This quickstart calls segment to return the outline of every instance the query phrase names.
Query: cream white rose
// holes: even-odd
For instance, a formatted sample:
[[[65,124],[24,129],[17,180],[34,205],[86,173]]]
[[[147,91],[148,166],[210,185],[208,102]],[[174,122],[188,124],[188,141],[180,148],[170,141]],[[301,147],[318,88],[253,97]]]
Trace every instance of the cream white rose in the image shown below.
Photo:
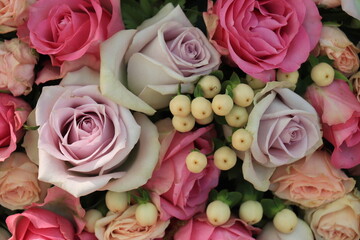
[[[188,93],[193,91],[193,84],[199,77],[217,69],[220,63],[220,55],[210,43],[200,29],[193,27],[179,6],[175,7],[169,3],[152,18],[145,21],[135,30],[128,30],[120,31],[111,38],[102,43],[101,50],[101,80],[100,85],[102,93],[116,102],[131,109],[149,114],[153,114],[156,109],[167,107],[171,97],[177,93],[178,85],[182,83],[182,92]],[[126,96],[125,100],[118,98],[121,94]],[[126,90],[125,85],[130,91]]]

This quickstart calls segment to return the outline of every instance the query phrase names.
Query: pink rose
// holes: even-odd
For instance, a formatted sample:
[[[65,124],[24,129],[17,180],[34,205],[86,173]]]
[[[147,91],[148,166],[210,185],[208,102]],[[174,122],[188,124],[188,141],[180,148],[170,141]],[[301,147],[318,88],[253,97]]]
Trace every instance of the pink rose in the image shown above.
[[[218,240],[222,239],[241,240],[256,240],[251,236],[255,233],[260,233],[259,229],[246,224],[241,219],[232,218],[226,223],[222,225],[218,226],[214,226],[208,222],[205,215],[201,215],[197,217],[190,219],[187,224],[179,229],[174,236],[174,240]]]
[[[246,128],[253,136],[253,141],[249,151],[237,153],[243,161],[242,171],[246,180],[252,183],[257,190],[264,191],[268,190],[270,184],[269,180],[276,168],[283,165],[290,164],[310,154],[322,145],[322,134],[318,117],[314,108],[300,96],[284,86],[287,84],[283,82],[269,82],[263,90],[255,95],[254,100],[254,106],[249,115]]]
[[[26,44],[22,42],[18,39],[13,39],[11,40],[5,40],[4,42],[0,42],[0,89],[9,90],[14,96],[18,96],[23,94],[26,95],[31,92],[34,79],[34,67],[37,62],[38,57],[34,51]]]
[[[328,8],[332,8],[339,7],[341,4],[341,0],[314,0],[314,2],[318,5],[324,6],[324,7]]]
[[[342,197],[353,189],[356,183],[354,179],[348,177],[340,170],[333,167],[330,162],[330,156],[327,152],[318,150],[309,156],[289,165],[285,165],[277,168],[272,176],[270,180],[271,184],[270,189],[277,196],[295,203],[307,208],[318,207],[323,204],[330,202]]]
[[[0,163],[0,204],[5,207],[12,210],[18,209],[22,209],[26,206],[43,199],[45,196],[46,191],[45,190],[48,186],[47,184],[39,182],[37,178],[38,174],[38,166],[32,163],[25,153],[15,152],[10,155],[10,157],[3,162]]]
[[[220,172],[215,166],[210,156],[208,158],[208,165],[201,173],[191,173],[187,168],[185,162],[185,158],[192,150],[196,148],[206,155],[212,153],[213,149],[212,143],[212,139],[215,135],[214,127],[211,125],[206,127],[200,128],[192,132],[184,133],[177,132],[174,130],[166,137],[161,141],[160,159],[157,167],[152,176],[144,187],[151,191],[152,200],[160,212],[160,219],[165,220],[174,217],[182,220],[191,218],[195,214],[204,210],[208,195],[211,189],[217,186]]]
[[[322,26],[318,9],[312,0],[261,0],[257,1],[253,0],[217,0],[214,5],[212,1],[208,1],[208,12],[204,13],[204,17],[210,41],[216,48],[231,64],[236,65],[246,73],[264,81],[270,81],[275,80],[275,69],[279,68],[285,72],[292,72],[298,69],[302,63],[306,61],[310,52],[315,46],[319,40]]]
[[[194,84],[200,76],[208,74],[220,66],[220,55],[207,39],[200,29],[193,27],[179,6],[175,7],[169,3],[155,16],[145,21],[135,30],[120,31],[101,45],[101,90],[104,95],[112,99],[118,103],[131,109],[153,115],[155,109],[167,107],[172,97],[177,93],[178,85],[182,84],[181,89],[183,93],[191,93],[194,89]],[[120,94],[127,94],[126,102],[121,100]],[[125,84],[131,92],[126,89]]]
[[[31,110],[30,105],[23,100],[4,93],[0,93],[0,156],[0,162],[3,161],[10,156],[11,153],[16,150],[17,146],[17,142],[22,138],[25,132],[23,128],[23,124],[25,123],[28,116]]]
[[[100,94],[98,85],[87,85],[98,82],[99,78],[98,73],[88,68],[84,68],[76,72],[68,73],[61,83],[61,85],[44,87],[36,105],[36,125],[39,125],[38,134],[39,179],[53,184],[69,192],[75,196],[82,196],[98,190],[128,191],[144,184],[149,179],[158,160],[159,145],[156,127],[146,116],[139,113],[133,115],[128,109],[118,105]],[[36,142],[26,143],[27,151],[31,153],[37,147]],[[85,86],[81,86],[81,80]]]
[[[34,204],[23,212],[17,214],[11,215],[6,219],[6,223],[13,236],[8,240],[43,239],[58,239],[73,240],[84,239],[83,236],[87,236],[86,240],[94,240],[96,239],[94,235],[84,231],[85,223],[83,219],[86,211],[81,207],[79,199],[74,197],[70,194],[56,187],[48,189],[48,193],[43,204]]]
[[[97,221],[95,225],[95,233],[96,237],[100,240],[111,240],[115,239],[130,240],[150,240],[163,237],[165,233],[165,230],[169,224],[171,220],[165,221],[158,220],[154,225],[144,227],[139,225],[135,217],[135,213],[137,205],[131,206],[122,213],[112,213],[105,217]]]
[[[305,215],[305,219],[309,224],[315,236],[316,240],[320,240],[324,239],[329,240],[358,240],[360,237],[360,201],[359,197],[354,194],[347,194],[342,198],[316,209],[312,209],[307,211]]]
[[[86,65],[99,69],[99,43],[112,36],[116,32],[124,28],[121,18],[120,7],[120,0],[65,0],[61,1],[55,0],[40,0],[29,7],[29,18],[27,22],[18,29],[18,35],[20,39],[28,42],[30,46],[36,49],[39,53],[50,56],[53,68],[48,65],[41,74],[50,75],[54,76],[40,76],[36,83],[43,82],[56,76],[59,78],[64,76],[66,72],[76,70]],[[72,62],[70,66],[68,62]]]
[[[320,47],[320,54],[328,56],[330,59],[334,60],[333,64],[335,68],[347,75],[350,75],[356,72],[359,68],[359,59],[358,54],[360,51],[360,49],[355,46],[339,28],[331,26],[323,26],[319,43]]]
[[[18,25],[19,26],[25,22],[28,16],[28,6],[35,2],[35,0],[0,0],[0,33],[2,34],[17,30]]]
[[[324,133],[324,137],[335,147],[331,157],[331,163],[338,168],[350,168],[360,164],[360,133],[359,129],[360,111],[360,105],[353,93],[350,90],[348,85],[343,81],[339,80],[335,80],[332,84],[326,87],[321,87],[314,85],[308,87],[305,96],[314,107],[320,116]]]

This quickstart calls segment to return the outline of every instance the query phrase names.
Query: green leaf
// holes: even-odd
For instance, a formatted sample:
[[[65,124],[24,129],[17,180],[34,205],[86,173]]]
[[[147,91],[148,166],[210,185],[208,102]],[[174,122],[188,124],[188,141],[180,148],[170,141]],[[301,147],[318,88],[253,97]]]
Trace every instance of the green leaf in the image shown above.
[[[230,205],[228,206],[233,207],[239,204],[242,198],[242,194],[239,192],[229,192],[228,195],[228,200],[230,201]]]
[[[215,114],[214,113],[214,118],[215,122],[219,124],[219,125],[223,125],[227,124],[226,120],[224,116],[219,116]]]
[[[329,63],[327,64],[331,65],[333,64],[333,60],[331,60],[331,59],[324,55],[325,56],[319,56],[318,59],[319,63],[322,62]]]
[[[194,96],[197,97],[203,97],[204,96],[203,91],[200,85],[198,84],[197,84],[194,90]]]
[[[319,62],[319,61],[314,55],[310,54],[308,58],[308,60],[309,62],[312,67],[316,66]]]
[[[224,75],[222,71],[220,70],[216,70],[210,73],[210,75],[212,75],[216,77],[221,81],[224,77]]]
[[[241,83],[241,81],[238,75],[234,72],[233,72],[230,78],[230,84],[234,87],[239,84]]]
[[[334,79],[339,79],[344,81],[348,83],[350,90],[353,91],[353,86],[351,81],[343,74],[340,71],[336,70],[335,71]]]
[[[261,202],[264,212],[264,215],[269,218],[271,219],[280,211],[286,207],[286,205],[279,199],[275,197],[273,198],[275,199],[262,199]]]
[[[29,126],[25,124],[24,123],[23,128],[26,130],[36,130],[41,126]]]
[[[230,84],[228,85],[227,86],[225,90],[225,94],[229,95],[232,99],[234,97],[233,92],[234,87]]]
[[[218,192],[214,189],[212,189],[209,194],[209,196],[208,201],[211,202],[216,200],[217,198]]]
[[[214,151],[215,151],[220,148],[227,145],[226,144],[223,140],[222,140],[218,138],[214,138],[213,140],[214,146]]]
[[[238,184],[237,189],[237,190],[243,194],[243,197],[242,201],[244,202],[250,200],[257,200],[261,198],[263,194],[262,192],[258,191],[254,188],[252,184],[247,181],[243,180],[244,181],[240,181],[242,182]]]

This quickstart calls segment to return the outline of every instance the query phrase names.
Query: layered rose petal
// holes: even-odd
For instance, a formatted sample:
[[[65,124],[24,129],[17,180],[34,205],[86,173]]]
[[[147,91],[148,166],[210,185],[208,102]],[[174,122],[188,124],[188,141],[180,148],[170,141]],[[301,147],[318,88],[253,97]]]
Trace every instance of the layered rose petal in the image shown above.
[[[320,36],[321,27],[320,16],[313,1],[309,0],[301,1],[252,1],[254,0],[242,1],[232,0],[230,1],[218,1],[213,5],[211,2],[208,7],[208,12],[203,15],[208,29],[210,40],[221,54],[225,56],[230,63],[235,64],[247,73],[264,81],[275,80],[275,73],[274,69],[279,68],[286,72],[296,71],[307,58],[311,49],[313,49]]]
[[[248,123],[246,129],[253,134],[253,141],[250,150],[244,153],[238,152],[238,156],[244,160],[243,167],[244,178],[253,183],[256,189],[264,191],[268,189],[270,183],[269,180],[276,167],[292,163],[313,152],[322,144],[322,136],[318,119],[315,109],[301,97],[285,87],[283,83],[270,83],[260,92],[254,97],[254,106],[249,115]]]
[[[341,0],[341,6],[343,11],[344,11],[351,16],[359,20],[360,20],[360,5],[358,1],[355,1]]]

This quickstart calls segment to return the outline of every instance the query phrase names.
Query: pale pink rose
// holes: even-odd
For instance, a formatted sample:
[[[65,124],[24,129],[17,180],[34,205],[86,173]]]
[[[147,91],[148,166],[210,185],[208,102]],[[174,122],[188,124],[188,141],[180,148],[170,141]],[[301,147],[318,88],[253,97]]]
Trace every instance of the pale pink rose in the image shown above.
[[[154,225],[148,226],[143,226],[139,225],[136,219],[135,214],[136,209],[138,205],[133,205],[128,208],[122,213],[113,213],[97,221],[95,225],[95,233],[96,237],[100,240],[111,240],[115,239],[130,240],[151,240],[163,237],[165,233],[165,230],[169,224],[171,220],[165,221],[158,220]]]
[[[8,240],[37,239],[45,239],[86,240],[96,240],[95,234],[91,234],[84,231],[85,223],[84,219],[85,211],[80,204],[80,199],[75,197],[59,188],[55,187],[49,189],[43,204],[33,204],[22,213],[11,215],[6,219],[6,223],[13,236]]]
[[[16,150],[17,146],[17,142],[21,140],[25,132],[23,128],[23,124],[25,123],[28,116],[31,110],[30,105],[23,100],[19,98],[14,97],[8,94],[0,93],[0,156],[0,162],[4,161],[5,159],[9,157],[12,152]]]
[[[51,64],[54,68],[48,65],[43,71],[39,73],[40,77],[37,83],[43,82],[49,80],[57,75],[58,78],[63,77],[67,71],[73,71],[79,69],[84,65],[88,65],[93,68],[99,69],[99,63],[100,53],[99,44],[103,41],[124,28],[121,18],[120,4],[120,0],[64,0],[60,1],[56,0],[39,0],[29,7],[29,17],[25,24],[18,28],[18,35],[20,39],[25,41],[38,52],[45,55],[49,55],[51,59]],[[71,67],[68,62],[72,62]],[[44,77],[42,74],[49,75]]]
[[[242,171],[246,180],[252,183],[257,190],[264,191],[268,190],[270,184],[269,180],[276,168],[283,165],[290,164],[314,152],[318,147],[322,145],[322,135],[319,120],[315,109],[305,100],[291,90],[285,87],[287,83],[281,82],[269,82],[263,90],[255,95],[254,102],[254,106],[249,115],[248,122],[246,128],[253,136],[253,141],[249,151],[237,153],[243,161]]]
[[[316,240],[339,240],[337,239],[346,240],[358,240],[360,237],[360,201],[359,197],[353,194],[348,194],[343,197],[333,202],[323,206],[320,208],[306,211],[305,219],[309,224],[315,236]]]
[[[44,87],[36,105],[36,125],[41,126],[38,130],[39,136],[38,144],[39,154],[39,179],[53,184],[69,192],[75,196],[82,196],[98,190],[128,191],[144,184],[149,179],[158,160],[159,145],[156,127],[146,116],[139,113],[132,114],[128,109],[118,105],[100,94],[98,85],[89,85],[81,86],[76,82],[83,81],[98,80],[99,76],[97,72],[85,68],[75,72],[69,73],[60,85]],[[26,144],[28,151],[33,151],[32,149],[37,147],[35,142]]]
[[[313,240],[314,238],[313,234],[310,228],[307,223],[302,220],[298,218],[298,222],[294,230],[290,233],[282,233],[277,230],[276,229],[273,224],[272,221],[268,222],[263,228],[261,234],[255,239],[260,240]]]
[[[207,29],[210,41],[229,63],[237,66],[246,73],[264,81],[270,81],[275,80],[275,69],[279,68],[285,72],[293,72],[300,68],[300,65],[307,60],[310,52],[315,46],[320,38],[321,28],[321,17],[313,0],[272,0],[268,1],[242,0],[218,0],[214,3],[210,0],[208,2],[208,10],[204,15],[204,19]]]
[[[10,155],[10,157],[3,162],[0,163],[0,204],[5,207],[12,210],[18,209],[22,209],[26,206],[31,204],[37,202],[45,197],[46,189],[49,185],[39,182],[37,178],[38,174],[38,166],[32,163],[25,153],[15,152]]]
[[[318,5],[324,6],[324,7],[328,8],[332,8],[339,7],[341,4],[341,0],[314,0],[314,2]]]
[[[241,220],[236,218],[232,218],[226,223],[222,225],[218,226],[214,226],[208,222],[205,215],[201,215],[196,217],[189,220],[186,225],[182,227],[176,232],[174,236],[174,240],[218,240],[222,239],[241,240],[256,240],[252,236],[256,233],[260,233],[260,229],[251,226],[247,224]]]
[[[360,5],[358,1],[356,0],[341,0],[341,6],[343,11],[344,11],[351,16],[359,20],[360,20]]]
[[[38,55],[26,44],[15,38],[11,40],[5,40],[4,42],[0,42],[0,89],[9,90],[14,96],[25,95],[31,92],[34,81],[34,68],[36,64],[38,59]]]
[[[345,173],[340,170],[333,167],[330,162],[330,154],[324,151],[318,150],[312,154],[296,162],[289,165],[285,165],[277,168],[270,179],[271,184],[269,189],[277,196],[307,208],[319,207],[319,206],[337,199],[352,191],[356,183],[354,179],[347,177]]]
[[[305,94],[306,99],[312,104],[318,113],[321,119],[324,134],[324,138],[328,140],[335,148],[331,157],[331,163],[338,168],[351,168],[359,164],[360,164],[360,133],[359,129],[360,115],[360,105],[356,98],[345,81],[339,80],[335,80],[332,84],[326,87],[321,87],[314,85],[309,86]]]
[[[197,28],[193,27],[179,6],[175,7],[169,3],[155,16],[145,21],[135,30],[129,30],[121,31],[108,40],[101,44],[101,87],[102,93],[122,105],[134,110],[151,114],[157,109],[167,107],[172,96],[176,95],[180,82],[182,85],[181,90],[185,93],[189,93],[193,91],[194,83],[201,75],[205,75],[217,69],[220,64],[220,56],[213,46],[209,43],[205,35]],[[125,102],[119,99],[120,94],[113,94],[120,91],[122,95],[126,90],[124,86],[125,82],[128,89],[134,94],[128,93],[124,93],[128,95]],[[142,101],[135,97],[138,96]]]
[[[0,0],[0,33],[2,34],[17,30],[18,25],[19,26],[25,22],[28,16],[28,7],[36,1],[34,0]]]
[[[332,60],[334,60],[333,64],[335,68],[347,75],[350,75],[358,71],[359,67],[359,59],[358,54],[360,51],[360,49],[356,47],[338,27],[330,26],[323,26],[319,43],[320,47],[320,54],[328,56]]]
[[[352,75],[349,79],[352,83],[353,85],[353,90],[356,96],[358,101],[360,102],[360,71],[356,73]]]
[[[212,139],[215,135],[214,126],[210,125],[191,132],[181,133],[174,130],[162,140],[161,145],[159,163],[152,176],[144,187],[150,190],[152,200],[160,212],[160,219],[165,220],[174,217],[183,220],[191,218],[194,214],[204,211],[209,192],[218,184],[220,171],[215,166],[212,159],[212,156],[208,156],[208,165],[201,173],[192,173],[186,168],[185,158],[190,152],[196,148],[203,153],[207,155],[212,153],[213,149],[212,143]]]

